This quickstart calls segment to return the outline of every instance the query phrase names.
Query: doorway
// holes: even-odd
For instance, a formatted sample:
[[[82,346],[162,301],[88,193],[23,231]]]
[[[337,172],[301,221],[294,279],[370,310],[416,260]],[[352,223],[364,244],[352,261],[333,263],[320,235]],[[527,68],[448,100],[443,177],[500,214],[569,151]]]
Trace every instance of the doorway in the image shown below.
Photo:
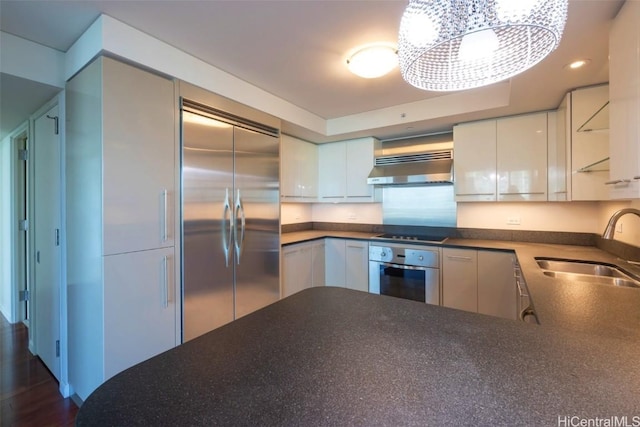
[[[11,323],[24,322],[28,327],[27,308],[25,301],[19,300],[19,296],[26,296],[27,282],[28,255],[27,224],[27,161],[23,160],[28,139],[28,121],[3,140],[0,146],[0,294],[0,311]]]

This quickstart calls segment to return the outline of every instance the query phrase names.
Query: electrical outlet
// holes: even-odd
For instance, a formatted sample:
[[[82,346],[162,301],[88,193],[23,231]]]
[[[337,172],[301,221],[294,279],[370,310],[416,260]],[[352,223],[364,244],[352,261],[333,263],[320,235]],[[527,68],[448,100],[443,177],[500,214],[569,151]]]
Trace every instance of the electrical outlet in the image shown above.
[[[507,217],[507,225],[520,225],[521,223],[521,218],[518,216],[509,216],[511,217]]]
[[[624,222],[620,221],[616,224],[616,233],[623,233],[623,223]]]

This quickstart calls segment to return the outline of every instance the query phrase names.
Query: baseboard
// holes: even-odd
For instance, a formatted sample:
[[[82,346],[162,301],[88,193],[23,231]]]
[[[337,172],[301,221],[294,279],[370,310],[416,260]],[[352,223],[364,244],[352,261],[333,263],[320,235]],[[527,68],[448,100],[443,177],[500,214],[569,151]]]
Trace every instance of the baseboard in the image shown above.
[[[62,395],[64,398],[71,397],[72,393],[73,395],[73,389],[70,384],[66,382],[60,381],[59,386],[59,390]]]
[[[82,406],[83,402],[83,401],[78,395],[74,393],[70,397],[73,402],[80,408]]]

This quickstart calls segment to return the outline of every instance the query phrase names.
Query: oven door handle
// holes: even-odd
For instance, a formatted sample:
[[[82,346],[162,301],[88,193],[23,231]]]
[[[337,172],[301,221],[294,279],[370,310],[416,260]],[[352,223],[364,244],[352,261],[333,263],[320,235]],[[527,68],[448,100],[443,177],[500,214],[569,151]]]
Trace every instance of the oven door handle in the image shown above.
[[[384,267],[389,267],[408,270],[423,270],[421,271],[432,269],[429,267],[419,266],[415,266],[400,264],[381,262],[380,265]]]

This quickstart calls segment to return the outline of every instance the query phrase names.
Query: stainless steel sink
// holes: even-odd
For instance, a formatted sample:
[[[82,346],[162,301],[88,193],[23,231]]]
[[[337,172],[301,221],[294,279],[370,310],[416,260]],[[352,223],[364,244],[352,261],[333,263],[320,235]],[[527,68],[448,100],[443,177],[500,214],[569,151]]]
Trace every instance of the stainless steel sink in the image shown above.
[[[612,264],[580,260],[574,260],[550,258],[536,258],[537,263],[541,269],[545,270],[544,274],[548,276],[584,282],[634,288],[640,288],[640,277],[639,277]]]

